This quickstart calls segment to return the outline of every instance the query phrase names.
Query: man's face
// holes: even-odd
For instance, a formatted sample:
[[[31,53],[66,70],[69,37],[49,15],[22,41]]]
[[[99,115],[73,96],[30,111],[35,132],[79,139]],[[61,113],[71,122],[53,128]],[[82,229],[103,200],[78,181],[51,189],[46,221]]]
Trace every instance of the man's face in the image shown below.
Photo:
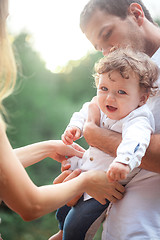
[[[87,24],[84,32],[86,36],[93,45],[97,51],[102,51],[103,55],[107,55],[112,48],[123,47],[130,46],[138,50],[143,51],[144,43],[142,36],[142,32],[133,15],[128,15],[126,19],[122,19],[119,17],[105,13],[105,11],[101,11],[97,9]]]

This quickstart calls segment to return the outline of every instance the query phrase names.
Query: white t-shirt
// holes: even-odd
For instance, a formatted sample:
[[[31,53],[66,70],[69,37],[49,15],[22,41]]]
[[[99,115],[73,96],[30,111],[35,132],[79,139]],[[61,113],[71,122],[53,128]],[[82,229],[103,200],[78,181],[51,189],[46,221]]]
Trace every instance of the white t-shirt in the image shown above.
[[[160,240],[160,174],[155,173],[147,171],[141,169],[139,173],[128,183],[126,187],[126,191],[123,199],[113,204],[108,213],[108,215],[103,225],[102,240]],[[154,116],[156,125],[156,133],[160,133],[160,93],[158,96],[150,98],[148,105]],[[160,47],[151,59],[156,62],[160,69]],[[160,87],[160,77],[157,83]]]

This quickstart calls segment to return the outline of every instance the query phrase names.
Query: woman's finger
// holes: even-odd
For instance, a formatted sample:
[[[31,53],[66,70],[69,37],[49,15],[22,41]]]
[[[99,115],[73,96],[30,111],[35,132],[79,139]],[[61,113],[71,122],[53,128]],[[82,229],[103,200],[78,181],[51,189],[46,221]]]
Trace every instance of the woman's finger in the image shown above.
[[[80,175],[81,171],[80,169],[75,169],[77,170],[72,171],[72,173],[67,176],[64,181],[65,182],[74,178]]]
[[[69,164],[67,160],[63,160],[61,164],[61,170],[62,172],[68,170],[71,166],[70,162]]]
[[[65,170],[67,171],[64,171],[58,176],[54,179],[53,184],[63,183],[62,182],[73,172],[69,170]]]

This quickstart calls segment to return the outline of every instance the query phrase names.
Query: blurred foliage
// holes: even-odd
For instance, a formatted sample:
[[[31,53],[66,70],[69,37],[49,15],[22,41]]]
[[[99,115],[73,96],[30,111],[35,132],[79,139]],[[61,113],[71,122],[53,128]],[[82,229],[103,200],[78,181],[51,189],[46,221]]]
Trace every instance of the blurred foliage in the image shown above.
[[[5,105],[8,110],[10,117],[8,132],[7,133],[13,148],[19,147],[39,141],[42,141],[50,139],[60,139],[61,135],[66,127],[73,112],[80,110],[84,102],[89,101],[96,93],[94,86],[93,76],[92,78],[94,64],[102,55],[99,53],[88,55],[78,61],[70,61],[64,69],[62,73],[57,74],[53,73],[46,69],[45,63],[40,57],[38,53],[34,51],[29,41],[30,37],[27,33],[22,33],[15,38],[14,43],[15,55],[17,60],[18,70],[17,88],[14,94],[5,101]],[[55,213],[49,214],[37,220],[30,222],[25,222],[15,213],[10,210],[3,204],[0,207],[0,217],[3,221],[0,225],[0,232],[4,240],[47,240],[50,236],[58,231],[58,224],[55,218]],[[45,159],[45,160],[26,169],[29,175],[36,185],[52,184],[53,179],[60,173],[60,164],[50,159]],[[87,144],[83,138],[77,142],[87,149]],[[102,229],[100,229],[94,239],[99,240]],[[160,19],[156,19],[156,21],[160,26]]]
[[[46,69],[45,63],[40,57],[38,53],[34,51],[29,41],[30,36],[25,33],[22,33],[15,38],[14,43],[15,55],[17,60],[18,72],[17,87],[13,95],[8,98],[5,102],[5,105],[8,110],[10,118],[8,123],[9,127],[7,133],[13,148],[19,147],[39,141],[42,141],[50,139],[60,139],[62,134],[68,123],[73,112],[80,110],[84,102],[89,101],[96,94],[96,90],[94,86],[94,80],[92,76],[94,63],[103,55],[99,54],[88,55],[78,61],[70,61],[60,74],[53,73]],[[0,217],[3,221],[0,225],[0,232],[4,240],[29,240],[46,239],[50,236],[58,231],[58,224],[55,218],[55,213],[49,214],[37,220],[30,222],[25,222],[15,213],[8,209],[5,205],[0,205]],[[52,184],[53,180],[60,172],[60,164],[48,158],[43,161],[27,168],[26,170],[33,181],[37,186],[48,184]],[[84,139],[82,139],[77,142],[86,148],[88,147]],[[94,239],[100,239],[98,236]]]
[[[160,27],[160,18],[156,18],[155,21]]]

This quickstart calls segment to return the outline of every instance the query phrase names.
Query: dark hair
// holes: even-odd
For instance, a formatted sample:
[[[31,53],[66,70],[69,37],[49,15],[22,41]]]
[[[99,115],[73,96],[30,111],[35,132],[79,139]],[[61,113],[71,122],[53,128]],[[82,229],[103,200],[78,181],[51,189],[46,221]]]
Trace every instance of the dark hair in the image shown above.
[[[114,15],[124,19],[127,17],[129,5],[133,3],[138,3],[142,8],[145,16],[150,22],[154,23],[154,22],[149,12],[141,0],[90,0],[86,5],[81,13],[80,18],[80,26],[82,30],[82,32],[85,26],[88,22],[92,16],[96,9],[102,10],[108,14]]]

